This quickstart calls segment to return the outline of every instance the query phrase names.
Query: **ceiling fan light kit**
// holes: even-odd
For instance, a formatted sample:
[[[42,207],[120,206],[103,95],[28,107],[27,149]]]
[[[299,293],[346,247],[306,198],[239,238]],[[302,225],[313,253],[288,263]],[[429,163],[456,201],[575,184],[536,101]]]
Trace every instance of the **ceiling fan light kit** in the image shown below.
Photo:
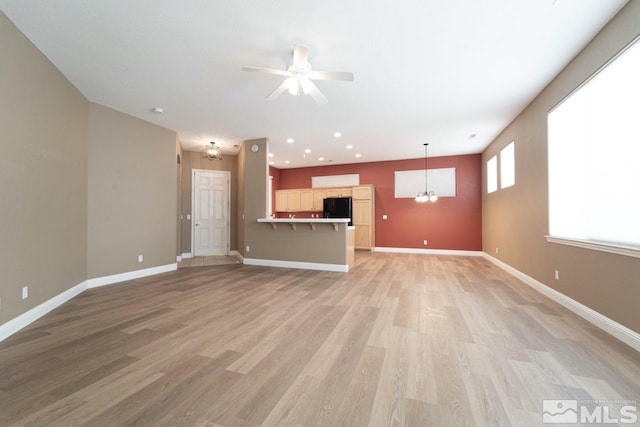
[[[271,101],[277,98],[283,93],[287,91],[294,96],[298,96],[301,90],[304,95],[310,95],[318,105],[324,105],[329,101],[313,82],[313,80],[326,80],[353,81],[354,77],[353,73],[347,72],[338,72],[312,71],[311,65],[308,61],[308,48],[304,46],[295,44],[293,51],[293,64],[286,70],[281,70],[270,68],[250,66],[243,66],[241,70],[249,72],[257,72],[285,76],[286,78],[266,99]]]

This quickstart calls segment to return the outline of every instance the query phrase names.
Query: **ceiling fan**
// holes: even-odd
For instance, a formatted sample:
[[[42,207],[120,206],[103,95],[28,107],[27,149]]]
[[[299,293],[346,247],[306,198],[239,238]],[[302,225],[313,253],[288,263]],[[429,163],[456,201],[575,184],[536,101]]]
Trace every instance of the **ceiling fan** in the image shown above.
[[[308,48],[304,46],[295,44],[293,51],[293,64],[285,70],[261,67],[247,66],[242,67],[242,71],[259,72],[278,75],[288,77],[271,94],[266,97],[267,100],[273,100],[286,91],[295,96],[299,95],[301,90],[306,95],[310,95],[319,106],[325,104],[329,101],[313,82],[312,80],[327,80],[354,81],[354,74],[350,72],[338,72],[314,71],[308,61]]]

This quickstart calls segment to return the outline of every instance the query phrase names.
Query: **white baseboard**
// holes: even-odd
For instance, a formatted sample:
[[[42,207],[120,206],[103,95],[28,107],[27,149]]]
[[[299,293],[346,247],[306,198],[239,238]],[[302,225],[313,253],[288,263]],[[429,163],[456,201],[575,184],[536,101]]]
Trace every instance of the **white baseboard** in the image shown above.
[[[57,295],[28,311],[5,323],[0,326],[0,342],[22,329],[79,294],[88,289],[134,279],[176,270],[178,265],[174,263],[145,269],[102,277],[87,280]]]
[[[287,261],[260,259],[244,258],[243,263],[247,265],[251,265],[275,267],[290,268],[299,269],[316,270],[338,272],[348,272],[349,268],[348,265],[333,264],[315,263],[305,262]]]
[[[87,289],[87,282],[85,281],[61,293],[20,315],[1,325],[0,326],[0,342],[32,323],[56,308],[73,298]]]
[[[127,272],[113,275],[90,279],[87,280],[88,288],[93,288],[134,279],[145,277],[175,270],[177,269],[177,263],[164,265]]]
[[[583,318],[638,351],[640,351],[640,334],[622,325],[594,310],[544,284],[486,253],[483,252],[483,257],[502,269],[519,279],[529,286]]]
[[[193,258],[193,254],[191,253],[182,253],[181,255],[182,259],[186,259]]]
[[[466,256],[483,256],[483,251],[459,250],[435,249],[404,248],[388,247],[374,247],[374,252],[397,253],[427,254],[434,255],[443,255]]]

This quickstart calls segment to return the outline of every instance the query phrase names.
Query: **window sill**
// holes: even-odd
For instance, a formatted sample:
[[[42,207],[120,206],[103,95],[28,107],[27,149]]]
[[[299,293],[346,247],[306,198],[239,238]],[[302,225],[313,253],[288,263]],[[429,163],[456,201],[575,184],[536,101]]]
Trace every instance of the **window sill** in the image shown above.
[[[632,257],[640,258],[640,247],[627,246],[609,243],[598,242],[575,239],[550,236],[545,236],[545,238],[548,242],[567,245],[577,247],[594,250]]]

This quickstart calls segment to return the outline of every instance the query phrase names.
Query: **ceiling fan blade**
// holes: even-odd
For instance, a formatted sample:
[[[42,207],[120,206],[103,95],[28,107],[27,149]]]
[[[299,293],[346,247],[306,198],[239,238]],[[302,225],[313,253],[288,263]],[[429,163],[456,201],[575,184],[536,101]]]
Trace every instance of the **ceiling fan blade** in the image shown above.
[[[319,105],[323,105],[327,103],[328,99],[324,95],[312,81],[308,78],[303,78],[299,80],[301,86],[304,93],[310,95],[315,101]]]
[[[288,72],[286,70],[282,70],[269,68],[262,67],[246,66],[242,66],[242,71],[254,72],[258,72],[271,74],[280,75],[284,75]]]
[[[308,63],[308,48],[304,46],[295,44],[293,52],[293,66],[300,68],[304,68]]]
[[[277,87],[273,92],[266,97],[266,100],[270,100],[268,101],[274,100],[280,96],[283,93],[288,90],[287,81],[286,79],[282,84]]]
[[[354,74],[350,72],[338,72],[316,71],[311,71],[308,75],[309,78],[316,80],[329,80],[350,81],[354,81]]]

